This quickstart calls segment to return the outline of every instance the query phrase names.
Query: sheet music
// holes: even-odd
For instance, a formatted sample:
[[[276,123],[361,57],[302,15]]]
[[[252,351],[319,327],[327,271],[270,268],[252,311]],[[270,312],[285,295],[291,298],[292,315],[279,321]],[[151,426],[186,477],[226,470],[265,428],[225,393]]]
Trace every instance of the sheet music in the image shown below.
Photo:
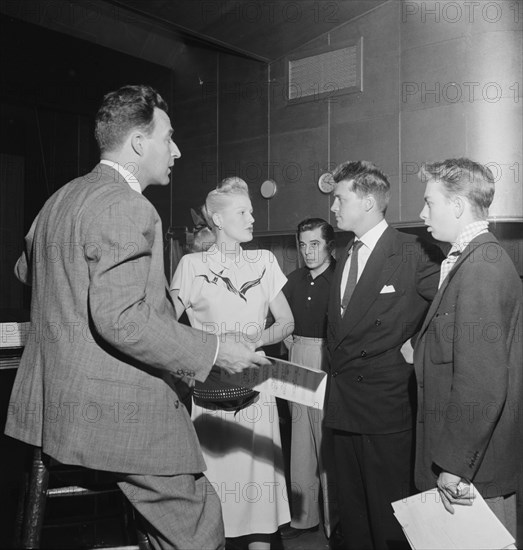
[[[322,409],[324,404],[327,376],[325,372],[317,370],[277,358],[266,356],[272,364],[254,369],[247,369],[239,373],[226,378],[230,381],[256,390],[265,392],[277,397],[295,402],[318,409]]]

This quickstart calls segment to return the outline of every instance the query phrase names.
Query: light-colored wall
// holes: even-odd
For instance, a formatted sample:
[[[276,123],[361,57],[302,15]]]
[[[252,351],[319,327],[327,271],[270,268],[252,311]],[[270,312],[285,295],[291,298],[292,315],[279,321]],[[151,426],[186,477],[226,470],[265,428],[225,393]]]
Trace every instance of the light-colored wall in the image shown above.
[[[423,201],[423,186],[416,175],[422,162],[460,156],[468,156],[491,167],[497,179],[497,192],[490,216],[497,220],[523,219],[522,172],[522,45],[523,15],[521,2],[505,1],[486,3],[445,1],[392,0],[386,4],[344,25],[304,48],[304,53],[327,44],[336,45],[363,37],[363,92],[344,95],[328,100],[320,99],[290,106],[282,93],[270,95],[270,115],[269,154],[272,161],[283,167],[297,164],[301,170],[279,172],[277,179],[280,190],[271,204],[268,230],[287,230],[306,216],[315,214],[330,220],[329,201],[316,187],[318,168],[325,170],[345,160],[367,159],[375,162],[391,177],[392,197],[387,216],[390,222],[406,225],[420,223],[419,216]],[[270,71],[273,89],[285,89],[285,58],[271,64]],[[295,207],[290,212],[288,206],[291,201]]]
[[[466,156],[490,166],[496,178],[496,194],[490,213],[493,220],[523,219],[522,169],[523,165],[522,132],[523,3],[503,0],[495,2],[451,2],[402,0],[401,5],[401,109],[399,135],[401,144],[402,182],[402,194],[415,200],[405,200],[402,205],[400,220],[411,221],[418,212],[414,205],[422,200],[423,190],[413,172],[421,162],[459,156]]]

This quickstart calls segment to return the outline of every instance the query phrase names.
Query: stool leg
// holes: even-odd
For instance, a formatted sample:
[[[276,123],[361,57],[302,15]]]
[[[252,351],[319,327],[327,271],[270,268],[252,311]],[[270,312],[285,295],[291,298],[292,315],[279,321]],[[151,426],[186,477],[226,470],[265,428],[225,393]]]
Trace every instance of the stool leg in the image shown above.
[[[29,485],[26,499],[23,524],[21,547],[25,549],[32,549],[39,548],[45,510],[46,495],[48,486],[49,474],[47,467],[43,461],[41,449],[37,448],[34,452],[29,481]]]
[[[13,548],[21,548],[21,539],[25,506],[27,496],[28,484],[28,475],[26,471],[22,477],[20,485],[14,529],[13,538]]]
[[[139,550],[153,550],[146,528],[145,521],[137,510],[133,508],[129,501],[125,497],[124,504],[126,511],[124,515],[127,531],[128,523],[128,517],[131,516],[136,537],[136,540]],[[125,541],[128,545],[128,540]]]
[[[138,513],[136,511],[135,515],[136,533],[139,550],[152,550],[152,546],[149,538],[145,529],[144,522],[141,517],[137,517]]]

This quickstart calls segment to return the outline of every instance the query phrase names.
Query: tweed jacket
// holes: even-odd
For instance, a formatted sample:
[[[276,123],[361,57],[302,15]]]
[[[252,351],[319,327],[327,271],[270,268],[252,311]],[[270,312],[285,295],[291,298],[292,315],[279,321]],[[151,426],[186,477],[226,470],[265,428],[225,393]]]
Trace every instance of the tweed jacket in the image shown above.
[[[380,434],[394,433],[413,428],[413,402],[415,398],[413,366],[406,362],[400,351],[403,344],[419,330],[431,300],[437,291],[441,250],[411,235],[400,232],[389,226],[381,236],[370,256],[356,286],[345,315],[341,318],[340,309],[341,298],[340,283],[351,242],[337,264],[331,289],[328,313],[329,378],[325,422],[328,427],[355,433]]]
[[[99,163],[92,172],[65,185],[46,202],[27,235],[25,250],[14,269],[18,278],[32,286],[31,330],[14,383],[6,426],[6,434],[36,446],[59,461],[97,469],[128,473],[166,475],[201,472],[205,467],[190,417],[176,394],[174,382],[182,377],[204,380],[212,367],[217,345],[216,336],[207,335],[178,323],[168,294],[163,262],[163,235],[161,221],[154,207],[145,197],[131,189],[123,177],[111,167]]]
[[[434,486],[440,468],[474,482],[485,498],[503,495],[516,491],[522,465],[523,381],[522,285],[512,261],[492,233],[485,233],[472,240],[462,253],[436,295],[423,324],[414,353],[418,392],[417,444],[415,477],[416,485],[421,491]]]

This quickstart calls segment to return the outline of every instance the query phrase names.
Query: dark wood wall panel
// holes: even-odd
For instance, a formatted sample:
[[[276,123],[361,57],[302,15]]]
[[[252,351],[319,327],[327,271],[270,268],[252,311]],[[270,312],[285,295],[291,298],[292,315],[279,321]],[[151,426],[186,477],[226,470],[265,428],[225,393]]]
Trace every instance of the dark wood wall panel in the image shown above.
[[[0,15],[0,51],[11,53],[2,57],[2,69],[0,76],[0,152],[18,155],[24,159],[24,179],[23,232],[27,231],[36,214],[50,195],[70,180],[90,170],[99,161],[99,153],[93,135],[95,114],[104,94],[125,84],[145,83],[154,86],[172,106],[173,100],[172,73],[169,69],[75,38],[5,16]],[[146,190],[146,194],[157,208],[166,228],[170,225],[170,191],[168,187]],[[9,301],[3,287],[0,296],[0,309]],[[22,250],[22,241],[8,244]],[[28,306],[28,292],[26,297],[23,305]]]
[[[175,137],[183,155],[175,166],[172,209],[175,225],[193,227],[189,209],[198,207],[203,203],[207,194],[223,177],[235,175],[243,178],[249,186],[256,220],[256,231],[267,230],[267,204],[259,193],[259,187],[267,176],[267,96],[267,82],[268,66],[258,61],[194,46],[185,48],[175,74],[175,93],[176,97],[174,121]],[[183,68],[187,76],[183,79],[180,72]]]
[[[221,53],[219,59],[219,94],[218,173],[220,179],[227,176],[236,175],[244,179],[249,186],[255,219],[255,231],[263,231],[267,229],[268,221],[267,201],[259,193],[261,183],[269,177],[267,161],[268,151],[268,121],[267,117],[268,107],[268,64]]]

